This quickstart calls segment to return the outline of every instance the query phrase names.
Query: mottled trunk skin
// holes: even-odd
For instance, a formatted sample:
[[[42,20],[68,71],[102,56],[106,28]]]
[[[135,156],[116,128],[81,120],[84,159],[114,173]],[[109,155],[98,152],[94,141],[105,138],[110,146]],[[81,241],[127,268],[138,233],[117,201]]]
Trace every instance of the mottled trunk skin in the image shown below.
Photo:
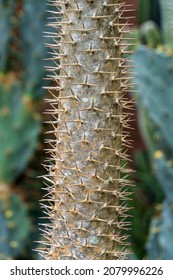
[[[123,219],[127,216],[127,207],[120,202],[125,199],[127,195],[123,188],[130,181],[120,178],[121,172],[129,171],[122,167],[121,161],[127,158],[123,148],[123,143],[127,143],[126,136],[123,132],[124,127],[128,126],[127,117],[122,110],[129,104],[123,99],[123,95],[128,86],[125,74],[126,68],[125,61],[122,57],[124,37],[125,32],[122,13],[124,7],[119,1],[87,0],[73,0],[69,1],[51,1],[58,11],[54,13],[55,20],[53,24],[59,31],[60,45],[55,33],[54,38],[54,45],[50,46],[53,50],[53,58],[56,62],[54,73],[51,78],[57,82],[56,95],[51,102],[55,120],[53,124],[56,140],[52,142],[53,147],[51,151],[52,163],[46,168],[50,170],[47,179],[54,186],[48,187],[48,199],[51,203],[50,208],[43,204],[52,220],[52,225],[45,227],[45,236],[50,247],[40,252],[45,259],[69,260],[76,259],[105,260],[123,258],[125,253],[122,246],[126,245],[126,237],[121,235],[121,229],[127,226]],[[62,20],[60,24],[58,12],[61,12]],[[59,56],[60,67],[56,60]],[[55,72],[60,69],[59,77]]]

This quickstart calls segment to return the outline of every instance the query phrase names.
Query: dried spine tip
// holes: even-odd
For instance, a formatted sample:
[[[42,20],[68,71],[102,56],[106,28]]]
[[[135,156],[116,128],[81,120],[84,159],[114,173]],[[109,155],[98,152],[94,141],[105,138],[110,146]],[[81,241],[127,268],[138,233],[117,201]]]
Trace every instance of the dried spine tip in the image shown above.
[[[51,112],[54,118],[52,122],[52,131],[55,135],[55,140],[49,141],[50,145],[50,161],[45,166],[48,172],[46,176],[48,195],[45,199],[51,204],[45,205],[43,200],[42,205],[52,222],[51,226],[46,226],[42,233],[46,239],[45,245],[50,244],[41,249],[40,254],[47,259],[120,259],[124,257],[124,248],[127,244],[126,237],[121,235],[121,230],[129,226],[124,220],[128,213],[128,209],[124,203],[129,193],[123,189],[132,183],[126,178],[130,170],[120,163],[128,158],[122,144],[129,146],[130,142],[126,140],[127,135],[123,128],[129,128],[128,120],[129,114],[123,112],[123,108],[131,108],[131,104],[124,97],[125,92],[130,88],[128,69],[123,53],[125,53],[124,36],[127,23],[124,19],[123,14],[125,7],[120,1],[101,0],[89,1],[85,0],[57,1],[49,1],[49,5],[57,9],[54,13],[52,26],[59,30],[60,40],[57,39],[57,34],[52,33],[53,43],[49,46],[56,66],[48,70],[52,74],[48,76],[59,85],[49,89],[53,96],[51,103],[52,108]],[[120,172],[127,172],[123,179]],[[57,57],[59,57],[60,65],[57,65]],[[61,20],[59,20],[59,14],[63,15]],[[57,70],[61,70],[58,76]]]

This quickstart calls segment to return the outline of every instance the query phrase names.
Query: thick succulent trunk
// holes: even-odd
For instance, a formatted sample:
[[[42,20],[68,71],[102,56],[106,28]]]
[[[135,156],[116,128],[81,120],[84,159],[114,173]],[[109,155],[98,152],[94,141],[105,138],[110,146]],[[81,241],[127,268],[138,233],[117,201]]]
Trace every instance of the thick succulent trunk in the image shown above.
[[[125,255],[121,247],[126,244],[126,237],[121,235],[121,229],[127,226],[123,219],[127,216],[127,207],[119,202],[127,196],[123,188],[129,181],[121,178],[121,173],[127,171],[121,164],[127,157],[124,152],[123,145],[126,141],[126,136],[123,132],[124,127],[128,126],[126,115],[121,111],[129,105],[123,98],[123,94],[128,85],[125,75],[126,66],[122,57],[123,47],[123,40],[125,32],[122,13],[124,6],[115,0],[109,1],[93,0],[72,0],[70,1],[51,1],[58,11],[53,13],[55,18],[53,25],[58,29],[61,39],[59,44],[58,35],[54,34],[54,43],[51,47],[53,51],[53,58],[56,64],[50,77],[57,82],[56,92],[57,94],[51,102],[55,120],[53,124],[56,140],[51,142],[53,147],[50,152],[52,156],[52,164],[48,166],[49,172],[47,178],[53,186],[48,187],[51,206],[47,206],[48,213],[52,220],[52,224],[45,229],[45,236],[48,240],[50,247],[40,253],[47,259],[120,259]],[[55,61],[59,57],[60,65]],[[62,16],[61,23],[58,19]],[[59,69],[61,74],[56,74]]]

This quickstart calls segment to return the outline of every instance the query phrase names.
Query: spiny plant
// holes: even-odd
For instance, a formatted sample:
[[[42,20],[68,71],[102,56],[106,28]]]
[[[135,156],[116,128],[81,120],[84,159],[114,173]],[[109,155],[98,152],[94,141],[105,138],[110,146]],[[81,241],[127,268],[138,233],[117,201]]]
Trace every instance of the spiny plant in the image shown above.
[[[47,78],[55,82],[55,86],[48,89],[54,98],[48,100],[52,106],[49,112],[53,116],[52,125],[53,129],[50,133],[55,135],[55,139],[48,139],[50,157],[45,165],[48,173],[45,177],[47,181],[47,197],[42,200],[41,205],[51,220],[50,224],[45,225],[43,232],[44,239],[42,248],[37,249],[45,259],[120,259],[126,255],[127,236],[121,234],[121,230],[128,229],[128,222],[124,221],[128,214],[126,203],[129,193],[125,188],[133,183],[127,178],[131,170],[125,166],[128,159],[127,150],[131,143],[128,138],[128,134],[130,114],[128,110],[133,108],[132,103],[125,97],[125,93],[133,86],[130,81],[129,68],[124,57],[127,46],[126,39],[128,20],[126,13],[130,10],[122,1],[110,0],[74,0],[70,1],[62,0],[52,0],[47,3],[55,9],[52,15],[52,21],[50,25],[55,28],[54,32],[49,34],[53,39],[54,43],[48,46],[51,50],[54,67],[48,68],[49,73]]]

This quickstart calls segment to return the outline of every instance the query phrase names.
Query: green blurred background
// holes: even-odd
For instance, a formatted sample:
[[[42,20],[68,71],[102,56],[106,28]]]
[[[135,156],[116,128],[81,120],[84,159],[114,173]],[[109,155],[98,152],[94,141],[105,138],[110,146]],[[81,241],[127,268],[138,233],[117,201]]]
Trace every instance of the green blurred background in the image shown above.
[[[47,53],[46,45],[51,39],[45,37],[43,32],[51,32],[51,28],[47,26],[48,22],[48,14],[45,0],[0,0],[0,259],[38,259],[38,254],[32,250],[37,246],[34,241],[40,240],[38,227],[40,222],[44,223],[44,219],[40,219],[43,215],[39,205],[39,201],[44,194],[42,179],[37,177],[44,175],[45,171],[42,166],[46,153],[42,151],[45,147],[44,140],[44,132],[48,125],[44,124],[45,118],[43,114],[47,106],[43,100],[46,93],[42,88],[48,86],[48,81],[44,80],[46,76],[44,64],[49,65],[51,62]]]

